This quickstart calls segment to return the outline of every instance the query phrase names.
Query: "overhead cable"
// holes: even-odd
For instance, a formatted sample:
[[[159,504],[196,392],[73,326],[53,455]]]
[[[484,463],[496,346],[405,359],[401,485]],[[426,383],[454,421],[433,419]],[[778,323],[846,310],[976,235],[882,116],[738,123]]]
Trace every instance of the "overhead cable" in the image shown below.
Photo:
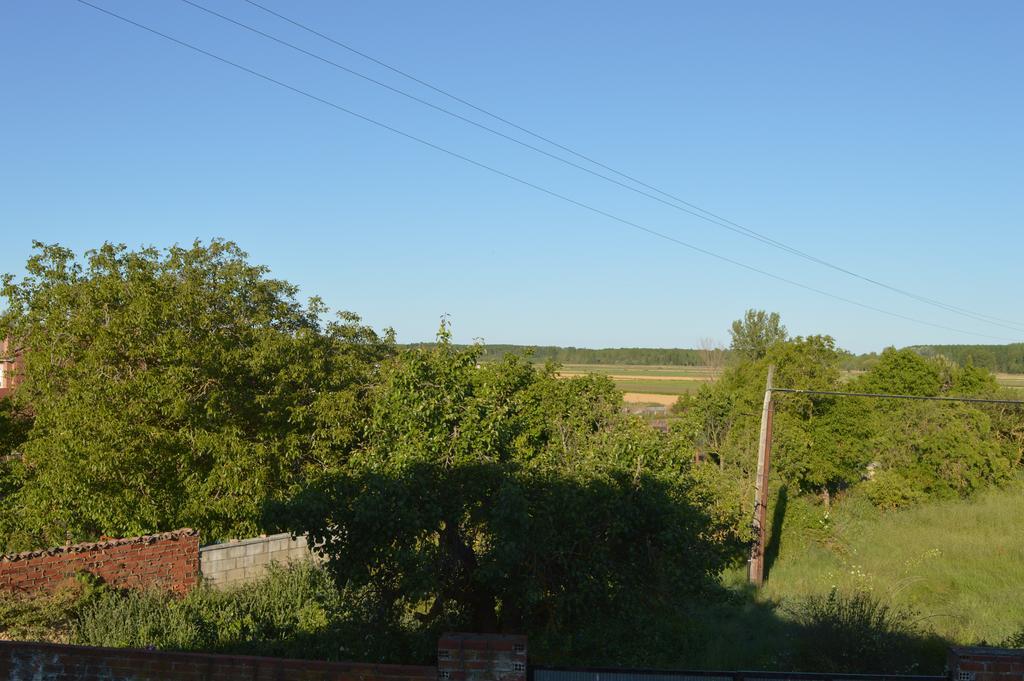
[[[922,303],[977,321],[1016,331],[1024,331],[1024,323],[1001,318],[954,305],[890,284],[811,254],[710,211],[550,138],[428,82],[352,46],[272,9],[255,0],[243,0],[249,4],[273,16],[463,105],[655,193],[642,190],[506,134],[316,54],[241,22],[209,9],[192,0],[180,0],[183,2],[319,60],[486,131],[609,182],[720,227],[734,232],[795,256]]]
[[[380,128],[547,195],[635,229],[741,268],[826,297],[893,317],[944,330],[1002,341],[1015,340],[934,323],[868,304],[808,285],[709,250],[611,213],[489,165],[372,118],[315,94],[233,61],[190,43],[85,0],[75,1],[125,23],[163,38],[260,79],[337,110]]]

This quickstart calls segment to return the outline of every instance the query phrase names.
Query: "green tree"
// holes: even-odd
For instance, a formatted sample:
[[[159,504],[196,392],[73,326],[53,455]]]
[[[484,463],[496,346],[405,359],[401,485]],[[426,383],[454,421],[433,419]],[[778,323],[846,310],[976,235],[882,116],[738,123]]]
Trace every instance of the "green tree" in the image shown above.
[[[1007,481],[1020,466],[1024,452],[1024,419],[1016,406],[978,405],[777,393],[775,398],[773,468],[783,482],[807,494],[819,495],[827,505],[838,491],[860,486],[877,505],[890,508],[911,504],[930,497],[966,496],[984,487]],[[935,352],[928,358],[913,350],[886,349],[864,373],[844,383],[839,368],[847,359],[827,335],[773,342],[758,359],[755,352],[741,354],[720,380],[679,403],[680,419],[674,428],[691,452],[714,452],[724,475],[731,478],[741,500],[747,496],[755,468],[761,404],[768,365],[776,365],[775,387],[924,396],[998,396],[1004,394],[991,373],[969,363],[963,367]]]
[[[67,248],[37,244],[23,280],[6,275],[0,292],[9,305],[0,319],[0,336],[10,336],[27,349],[25,381],[14,396],[16,406],[34,417],[21,451],[19,484],[8,505],[21,532],[7,543],[44,545],[108,534],[121,536],[193,525],[208,539],[257,533],[263,503],[299,487],[309,473],[340,465],[359,437],[365,401],[360,398],[372,380],[375,365],[392,351],[391,337],[378,335],[350,314],[325,323],[323,304],[314,299],[306,307],[296,302],[296,286],[269,277],[266,268],[247,263],[246,255],[231,242],[215,241],[184,248],[130,250],[107,243],[80,261]]]
[[[329,568],[346,587],[371,590],[391,621],[412,613],[416,625],[432,632],[446,627],[529,632],[540,655],[561,659],[593,654],[609,662],[608,632],[620,636],[617,654],[637,661],[649,653],[660,629],[649,627],[658,615],[677,622],[688,598],[710,588],[716,575],[738,548],[727,521],[711,517],[703,510],[704,492],[688,474],[688,467],[666,436],[621,412],[621,398],[607,377],[556,379],[553,367],[537,368],[514,355],[478,366],[479,348],[456,349],[444,327],[436,346],[408,350],[386,365],[375,391],[366,444],[345,470],[327,475],[275,515],[293,532],[308,532],[330,557]]]
[[[746,311],[743,319],[734,321],[730,327],[731,343],[731,349],[736,356],[751,360],[757,360],[763,358],[771,347],[776,343],[784,341],[789,337],[786,328],[782,323],[779,314],[774,312],[769,314],[762,310],[751,310]]]
[[[852,384],[856,391],[923,396],[938,396],[943,388],[943,372],[941,364],[934,360],[930,360],[909,349],[899,350],[891,347],[885,349],[872,369],[861,376]]]
[[[21,449],[31,425],[30,417],[17,409],[9,398],[0,398],[0,551],[4,547],[3,537],[18,535],[20,529],[14,521],[15,509],[15,493],[20,489],[23,469]]]

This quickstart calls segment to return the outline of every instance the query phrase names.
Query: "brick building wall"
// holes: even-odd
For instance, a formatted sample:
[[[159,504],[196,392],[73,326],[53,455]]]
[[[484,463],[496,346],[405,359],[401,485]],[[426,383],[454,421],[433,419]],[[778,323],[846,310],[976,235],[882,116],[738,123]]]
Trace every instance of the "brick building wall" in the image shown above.
[[[438,681],[527,681],[527,637],[520,635],[508,635],[461,633],[445,633],[440,639],[438,645]]]
[[[984,647],[953,647],[949,650],[947,666],[952,681],[1024,681],[1024,649],[1015,650]]]
[[[24,354],[16,350],[9,339],[0,339],[0,398],[6,397],[12,394],[17,386],[21,381],[24,370]]]
[[[437,681],[437,668],[432,666],[382,665],[363,663],[331,662],[199,653],[187,653],[87,647],[29,642],[0,642],[0,678],[12,681],[328,681]]]
[[[140,588],[155,586],[183,593],[197,584],[199,577],[199,560],[198,533],[190,528],[172,532],[138,537],[86,543],[0,556],[0,590],[13,590],[31,592],[51,589],[63,580],[81,571],[91,572],[113,586]]]
[[[318,556],[309,550],[305,536],[293,538],[287,533],[275,535],[232,541],[204,546],[200,548],[200,568],[203,578],[215,586],[229,586],[259,579],[266,571],[271,563],[285,564],[298,561],[318,560]]]

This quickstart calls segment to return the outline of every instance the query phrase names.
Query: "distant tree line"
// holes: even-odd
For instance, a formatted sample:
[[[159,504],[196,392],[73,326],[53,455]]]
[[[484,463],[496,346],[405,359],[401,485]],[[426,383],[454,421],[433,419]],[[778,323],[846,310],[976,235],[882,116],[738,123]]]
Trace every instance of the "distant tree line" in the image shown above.
[[[581,348],[570,346],[537,346],[506,344],[486,344],[480,361],[497,361],[510,354],[529,355],[533,361],[540,363],[550,361],[559,364],[626,365],[651,366],[707,366],[709,354],[707,348]],[[971,365],[984,368],[993,372],[1024,374],[1024,343],[1004,345],[944,345],[912,346],[905,348],[925,357],[945,357],[962,366]],[[847,371],[865,371],[876,365],[880,357],[878,352],[855,354],[837,347],[838,367]],[[735,355],[733,348],[720,348],[722,359],[727,365]],[[430,347],[432,343],[413,343],[402,347]]]
[[[608,348],[598,349],[552,346],[537,346],[506,344],[486,344],[481,355],[481,361],[498,361],[511,354],[522,355],[527,354],[534,361],[540,363],[549,361],[559,364],[634,365],[699,366],[704,365],[701,350],[684,348]],[[415,343],[406,347],[431,347],[432,343]]]
[[[940,345],[912,346],[912,350],[925,357],[943,356],[961,365],[971,365],[984,368],[994,372],[1024,374],[1024,342],[1005,345]]]

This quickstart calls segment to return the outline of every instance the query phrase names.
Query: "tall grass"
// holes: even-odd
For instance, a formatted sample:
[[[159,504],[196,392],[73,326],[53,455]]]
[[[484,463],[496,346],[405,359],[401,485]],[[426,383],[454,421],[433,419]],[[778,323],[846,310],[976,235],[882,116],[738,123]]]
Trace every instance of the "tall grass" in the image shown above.
[[[412,631],[397,630],[373,619],[373,613],[363,609],[360,594],[339,589],[321,567],[301,562],[286,568],[274,567],[261,580],[222,591],[203,585],[181,598],[160,591],[106,591],[78,611],[71,625],[71,641],[84,645],[230,653],[327,660],[371,660],[405,662],[428,659],[435,641],[421,639]]]
[[[949,641],[966,644],[1003,642],[1024,626],[1024,523],[1024,486],[1017,484],[1010,488],[989,491],[972,500],[939,502],[900,512],[884,513],[855,498],[839,503],[830,514],[804,500],[791,501],[783,524],[778,560],[771,567],[762,597],[783,602],[839,591],[871,593],[898,608],[916,610],[922,622]]]

